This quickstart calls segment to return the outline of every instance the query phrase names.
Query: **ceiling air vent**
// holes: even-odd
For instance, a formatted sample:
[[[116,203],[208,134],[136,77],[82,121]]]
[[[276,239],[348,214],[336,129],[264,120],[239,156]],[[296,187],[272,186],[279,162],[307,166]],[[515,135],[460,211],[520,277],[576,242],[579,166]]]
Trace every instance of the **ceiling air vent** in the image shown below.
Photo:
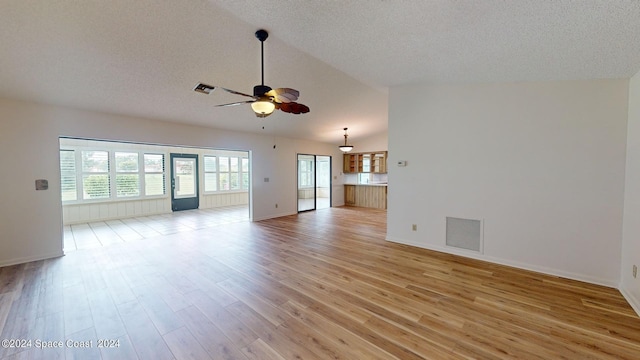
[[[208,85],[206,84],[200,83],[196,85],[196,86],[193,90],[200,93],[209,94],[213,91],[215,90],[215,86]]]

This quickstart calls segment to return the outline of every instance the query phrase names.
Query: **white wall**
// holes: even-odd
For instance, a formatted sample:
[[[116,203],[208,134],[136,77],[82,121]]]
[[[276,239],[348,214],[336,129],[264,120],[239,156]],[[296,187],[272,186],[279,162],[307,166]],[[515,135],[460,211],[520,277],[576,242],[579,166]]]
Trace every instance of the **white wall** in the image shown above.
[[[350,141],[348,142],[354,146],[353,152],[367,152],[388,151],[388,131],[385,131],[366,138],[360,139],[356,141]]]
[[[388,240],[395,241],[606,285],[618,286],[620,275],[628,83],[627,79],[555,82],[432,86],[407,86],[392,88],[390,92],[389,151]],[[445,246],[445,220],[447,216],[484,220],[484,253],[466,252]],[[407,160],[407,167],[395,167],[397,160]],[[411,224],[418,224],[418,231],[411,231]]]
[[[620,289],[639,315],[640,313],[640,274],[634,279],[632,273],[633,264],[640,267],[640,72],[630,79],[629,92],[629,107],[628,118],[626,174],[623,230],[622,253],[621,278]]]
[[[219,130],[201,127],[50,106],[4,99],[0,99],[0,168],[4,170],[0,180],[0,186],[3,190],[2,205],[0,209],[0,266],[62,255],[62,207],[60,198],[58,140],[60,136],[183,146],[192,146],[210,148],[239,149],[251,151],[252,171],[252,217],[253,221],[296,213],[296,156],[297,152],[333,156],[334,189],[341,189],[341,154],[336,146],[306,141]],[[49,179],[49,191],[35,191],[34,179]],[[334,206],[341,205],[343,201],[343,193],[334,194]]]

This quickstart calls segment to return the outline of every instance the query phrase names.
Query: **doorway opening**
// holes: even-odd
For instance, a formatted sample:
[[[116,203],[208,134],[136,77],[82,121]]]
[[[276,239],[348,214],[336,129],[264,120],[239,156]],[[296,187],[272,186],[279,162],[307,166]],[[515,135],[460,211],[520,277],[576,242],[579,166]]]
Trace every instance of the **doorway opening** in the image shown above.
[[[194,230],[236,222],[251,221],[251,199],[250,166],[251,153],[246,151],[109,141],[59,137],[60,180],[65,252],[182,231]]]
[[[298,212],[301,212],[327,208],[331,207],[331,157],[329,156],[302,154],[298,154],[297,159],[297,167],[298,187],[297,192]]]

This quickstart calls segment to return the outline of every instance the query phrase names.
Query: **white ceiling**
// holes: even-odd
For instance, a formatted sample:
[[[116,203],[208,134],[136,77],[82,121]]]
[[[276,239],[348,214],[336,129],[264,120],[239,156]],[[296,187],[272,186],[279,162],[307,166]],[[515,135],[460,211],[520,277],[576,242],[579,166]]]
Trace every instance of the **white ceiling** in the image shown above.
[[[640,68],[640,1],[604,0],[598,1],[414,0],[285,1],[279,0],[134,0],[75,1],[69,0],[1,0],[0,13],[0,96],[105,112],[322,141],[338,144],[342,141],[343,127],[348,126],[351,142],[387,130],[387,87],[415,83],[525,81],[632,77]],[[248,93],[260,82],[260,45],[253,32],[262,27],[271,33],[265,44],[265,83],[273,87],[290,87],[300,90],[300,102],[312,108],[309,114],[295,115],[278,112],[264,120],[255,117],[248,106],[216,108],[212,105],[245,99],[218,91],[208,96],[191,91],[196,83],[203,82]]]

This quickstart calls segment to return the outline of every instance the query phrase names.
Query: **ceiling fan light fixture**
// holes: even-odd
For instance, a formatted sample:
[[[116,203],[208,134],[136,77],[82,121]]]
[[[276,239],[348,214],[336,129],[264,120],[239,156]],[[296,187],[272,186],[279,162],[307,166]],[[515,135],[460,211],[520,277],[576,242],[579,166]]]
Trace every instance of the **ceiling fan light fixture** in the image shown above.
[[[261,99],[251,103],[251,107],[258,117],[265,117],[269,115],[274,111],[276,106],[275,105],[270,99]]]
[[[269,116],[277,109],[287,113],[298,114],[304,114],[310,111],[308,106],[296,102],[299,95],[299,91],[289,88],[278,88],[274,89],[264,84],[264,42],[268,37],[268,32],[262,29],[255,32],[256,38],[261,42],[261,84],[254,86],[253,95],[248,94],[222,87],[219,87],[226,92],[250,98],[253,100],[239,101],[216,105],[216,107],[224,107],[233,106],[250,103],[253,110],[257,117],[262,118]],[[200,93],[209,94],[215,90],[216,87],[199,82],[193,90]]]
[[[353,148],[353,146],[347,144],[347,140],[348,136],[347,131],[348,128],[344,128],[345,133],[344,136],[344,145],[340,145],[339,148],[341,151],[346,153],[347,152],[351,151]]]

